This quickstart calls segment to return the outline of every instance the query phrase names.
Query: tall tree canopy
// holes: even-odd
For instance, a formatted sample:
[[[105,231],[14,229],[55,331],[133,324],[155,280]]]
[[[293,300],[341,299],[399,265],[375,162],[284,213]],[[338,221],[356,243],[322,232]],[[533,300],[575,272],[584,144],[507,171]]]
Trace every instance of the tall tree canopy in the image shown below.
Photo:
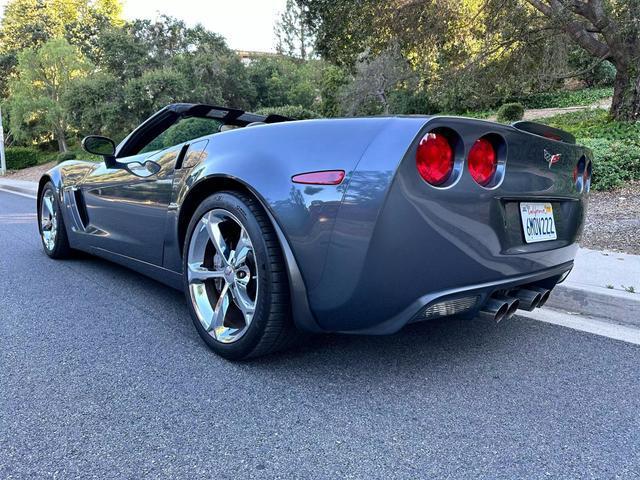
[[[423,88],[430,88],[432,96],[447,95],[440,102],[443,106],[481,107],[483,98],[489,103],[515,95],[550,87],[563,79],[581,73],[568,71],[573,43],[593,57],[587,70],[595,69],[598,62],[611,61],[617,72],[611,115],[620,120],[637,120],[640,108],[640,0],[391,0],[384,2],[373,0],[300,0],[305,7],[306,22],[317,35],[317,51],[326,59],[353,69],[362,54],[378,54],[386,50],[391,42],[398,42],[405,57],[419,74]]]
[[[63,38],[49,40],[39,48],[26,49],[18,54],[17,76],[10,81],[9,86],[10,95],[9,106],[11,128],[16,138],[52,133],[58,144],[60,153],[68,150],[67,140],[69,113],[63,102],[66,94],[75,81],[86,77],[92,68],[77,48],[71,45]]]
[[[16,65],[18,52],[27,49],[37,48],[53,38],[64,38],[91,58],[100,33],[111,26],[123,24],[121,0],[10,0],[6,5],[0,28],[0,64],[3,73],[0,77],[0,96],[6,96],[6,82]]]
[[[637,121],[640,117],[640,0],[525,0],[545,16],[553,27],[561,29],[598,62],[609,60],[616,67],[616,77],[614,87],[614,95],[611,111],[612,116],[620,120]]]
[[[298,58],[305,60],[311,57],[314,39],[312,34],[305,21],[306,9],[305,5],[299,0],[287,0],[285,10],[281,15],[275,26],[275,32],[277,39],[277,51],[282,54]]]

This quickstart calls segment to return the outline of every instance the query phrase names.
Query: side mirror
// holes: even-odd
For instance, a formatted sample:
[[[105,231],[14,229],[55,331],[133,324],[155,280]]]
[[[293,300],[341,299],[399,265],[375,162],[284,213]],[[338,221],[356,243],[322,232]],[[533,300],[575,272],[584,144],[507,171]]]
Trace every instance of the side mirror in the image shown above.
[[[85,151],[92,154],[105,157],[105,161],[107,161],[114,158],[115,154],[116,146],[114,141],[106,137],[92,135],[84,138],[82,142],[82,146]]]

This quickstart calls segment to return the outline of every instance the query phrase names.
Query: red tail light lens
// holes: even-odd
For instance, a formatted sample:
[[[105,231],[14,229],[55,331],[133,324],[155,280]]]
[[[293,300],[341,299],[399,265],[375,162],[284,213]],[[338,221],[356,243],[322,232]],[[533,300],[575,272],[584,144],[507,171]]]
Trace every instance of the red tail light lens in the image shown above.
[[[498,163],[497,153],[492,143],[487,138],[481,138],[475,142],[469,153],[468,160],[468,167],[472,177],[479,184],[486,187],[492,180],[496,172]]]
[[[417,151],[416,160],[417,168],[422,178],[432,185],[437,186],[441,185],[447,181],[453,172],[454,164],[454,154],[453,149],[446,136],[440,133],[431,132],[424,136],[419,145]]]

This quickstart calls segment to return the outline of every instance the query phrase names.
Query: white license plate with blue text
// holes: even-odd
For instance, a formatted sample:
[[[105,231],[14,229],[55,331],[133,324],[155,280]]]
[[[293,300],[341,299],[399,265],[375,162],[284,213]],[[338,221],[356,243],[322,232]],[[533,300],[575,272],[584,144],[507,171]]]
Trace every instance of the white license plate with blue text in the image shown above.
[[[545,241],[556,240],[557,236],[553,212],[553,208],[551,203],[520,203],[520,212],[526,243],[532,243]]]

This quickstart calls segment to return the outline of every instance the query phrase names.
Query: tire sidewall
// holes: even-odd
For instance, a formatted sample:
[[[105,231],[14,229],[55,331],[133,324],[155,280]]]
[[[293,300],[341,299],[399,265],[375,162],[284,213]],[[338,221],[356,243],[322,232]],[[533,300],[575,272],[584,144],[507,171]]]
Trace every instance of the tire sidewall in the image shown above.
[[[205,342],[218,354],[229,359],[238,359],[248,356],[255,348],[259,342],[268,321],[270,300],[272,293],[271,277],[272,275],[267,246],[257,219],[242,199],[229,192],[220,192],[207,197],[199,206],[193,215],[188,227],[183,248],[183,284],[189,310],[194,324],[198,332]],[[258,271],[258,295],[255,312],[250,326],[240,339],[233,343],[227,344],[215,340],[206,330],[201,323],[194,307],[189,288],[187,269],[189,246],[196,227],[206,212],[214,209],[223,209],[235,216],[242,224],[249,236],[252,243]]]
[[[59,197],[55,187],[51,181],[49,181],[44,185],[38,198],[37,211],[37,220],[41,243],[46,254],[51,258],[60,258],[63,256],[65,247],[66,235],[65,226],[60,205]],[[44,241],[42,230],[42,200],[45,194],[49,190],[51,190],[55,199],[54,208],[56,212],[57,231],[53,249],[49,250]]]

